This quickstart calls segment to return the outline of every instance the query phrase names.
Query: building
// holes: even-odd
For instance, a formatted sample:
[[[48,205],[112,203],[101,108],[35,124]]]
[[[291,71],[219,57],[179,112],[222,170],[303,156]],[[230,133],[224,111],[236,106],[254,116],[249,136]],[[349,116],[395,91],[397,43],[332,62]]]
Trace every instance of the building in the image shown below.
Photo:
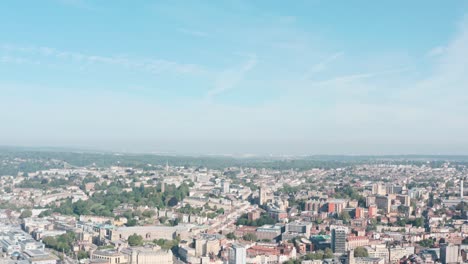
[[[230,247],[229,252],[229,264],[245,264],[246,262],[246,247],[242,245],[236,244],[234,244]]]
[[[172,251],[168,250],[163,250],[158,247],[136,247],[134,248],[130,248],[122,250],[122,253],[128,256],[128,264],[172,264],[174,260],[173,257]]]
[[[355,210],[355,219],[358,219],[365,218],[365,209],[360,207],[357,207]]]
[[[332,230],[331,235],[331,247],[334,253],[339,253],[343,254],[346,253],[346,230],[341,228],[336,228]]]
[[[348,249],[353,250],[358,247],[368,246],[369,244],[369,238],[365,236],[351,236],[349,237],[348,238]]]
[[[457,245],[453,245],[443,244],[440,249],[440,256],[442,264],[448,264],[455,263],[459,263],[459,249]]]
[[[256,229],[256,233],[257,239],[262,240],[271,240],[276,238],[281,235],[282,231],[280,226],[272,225],[266,225],[259,227]]]
[[[385,244],[381,244],[377,245],[369,246],[365,247],[369,255],[369,257],[376,258],[383,258],[386,260],[390,259],[389,258],[389,251]]]
[[[355,264],[354,250],[349,250],[347,253],[347,264]]]
[[[136,234],[142,236],[145,241],[151,241],[155,239],[165,239],[170,240],[174,239],[178,236],[183,239],[188,238],[190,230],[190,225],[179,225],[177,226],[143,226],[125,227],[121,227],[114,229],[110,230],[110,240],[114,241],[119,240],[127,240],[130,235]]]
[[[400,201],[401,204],[405,206],[410,206],[411,204],[410,197],[407,195],[397,195],[396,198],[396,200]]]
[[[264,205],[265,203],[266,205],[267,199],[266,191],[264,187],[260,187],[259,190],[259,205]]]
[[[390,197],[386,196],[377,196],[375,199],[375,201],[377,208],[383,210],[385,214],[390,213],[391,207],[391,201]]]
[[[368,212],[368,216],[369,218],[373,218],[376,217],[377,213],[377,207],[375,205],[371,205],[370,207],[369,205]]]
[[[92,252],[90,259],[92,260],[103,260],[107,262],[105,263],[111,264],[128,263],[129,257],[129,256],[120,252],[113,250],[99,250]]]
[[[348,203],[348,201],[343,199],[333,199],[328,201],[328,213],[335,213],[340,214],[346,206]]]
[[[305,211],[310,211],[315,213],[319,213],[324,205],[324,203],[320,201],[316,200],[309,200],[305,202]]]
[[[409,256],[415,252],[415,248],[413,247],[393,247],[389,248],[389,263],[393,264],[394,263],[399,263],[400,260],[405,257]]]
[[[42,250],[27,250],[22,253],[23,258],[32,264],[56,264],[58,260],[58,258],[57,257]]]
[[[223,193],[227,194],[228,193],[230,192],[230,185],[229,181],[225,180],[223,180],[222,185],[223,189]]]
[[[310,236],[310,231],[312,227],[312,223],[304,222],[293,222],[286,224],[285,229],[286,232],[296,233],[303,236],[308,237]]]
[[[217,234],[201,234],[200,237],[195,238],[195,256],[199,257],[204,256],[209,256],[210,254],[217,255],[221,249],[221,243],[220,245],[221,235]]]
[[[259,219],[261,215],[260,211],[256,210],[253,211],[248,213],[248,220],[253,221]]]
[[[385,264],[385,259],[381,258],[377,258],[363,257],[359,257],[355,258],[355,264]]]
[[[372,187],[372,193],[378,195],[386,195],[386,187],[384,186],[380,183],[375,183]]]

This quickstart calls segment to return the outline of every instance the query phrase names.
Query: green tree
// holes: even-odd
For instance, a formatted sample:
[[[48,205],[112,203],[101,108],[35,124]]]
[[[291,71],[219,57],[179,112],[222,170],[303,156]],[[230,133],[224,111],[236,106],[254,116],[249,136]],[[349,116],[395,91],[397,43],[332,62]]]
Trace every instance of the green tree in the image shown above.
[[[323,258],[327,259],[329,258],[333,258],[334,255],[332,250],[330,249],[332,248],[326,248],[324,252]]]
[[[368,257],[369,255],[367,249],[363,247],[358,247],[356,248],[355,248],[354,252],[354,256],[357,257]]]
[[[349,222],[351,218],[348,212],[347,211],[343,211],[339,216],[339,218],[341,221],[342,219],[345,224],[348,223],[349,223]]]
[[[143,245],[143,237],[139,235],[135,234],[128,236],[128,244],[131,246],[139,246]]]
[[[20,215],[20,217],[21,219],[28,218],[32,216],[32,211],[28,209],[26,209],[22,211]]]
[[[248,233],[244,235],[243,238],[244,240],[249,241],[257,241],[257,238],[255,234],[253,233]]]
[[[228,233],[226,236],[227,239],[231,239],[232,240],[236,239],[236,238],[235,234],[231,232],[232,233]]]
[[[434,240],[432,239],[425,239],[420,241],[417,243],[423,247],[432,248],[434,245]]]
[[[131,226],[136,226],[138,222],[136,222],[138,221],[134,219],[130,219],[130,221],[129,219],[125,225],[130,227]]]
[[[77,257],[80,261],[81,259],[85,259],[89,258],[89,253],[85,251],[81,250],[77,253]]]

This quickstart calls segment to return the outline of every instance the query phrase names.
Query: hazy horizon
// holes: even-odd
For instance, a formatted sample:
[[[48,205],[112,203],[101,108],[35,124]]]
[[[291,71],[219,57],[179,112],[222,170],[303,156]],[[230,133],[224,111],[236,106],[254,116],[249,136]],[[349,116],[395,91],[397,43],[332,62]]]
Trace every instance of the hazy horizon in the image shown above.
[[[28,2],[20,0],[0,2],[0,75],[0,146],[59,147],[128,152],[163,152],[179,154],[332,155],[438,154],[468,156],[468,1],[395,1],[388,3],[363,2],[297,1],[289,3],[266,1],[168,2],[162,1],[120,2],[98,2],[83,0],[49,0]]]

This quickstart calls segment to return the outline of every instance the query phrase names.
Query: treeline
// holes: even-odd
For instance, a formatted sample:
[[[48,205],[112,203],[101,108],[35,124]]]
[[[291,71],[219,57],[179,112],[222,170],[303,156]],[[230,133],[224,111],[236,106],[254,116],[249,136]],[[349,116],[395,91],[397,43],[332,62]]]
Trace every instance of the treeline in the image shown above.
[[[117,208],[119,205],[126,204],[133,206],[145,206],[162,208],[175,206],[187,196],[189,192],[189,188],[188,184],[184,182],[178,187],[171,185],[166,186],[165,192],[161,192],[160,187],[135,187],[130,191],[123,191],[124,186],[118,182],[113,182],[110,185],[103,187],[107,192],[96,192],[86,201],[80,200],[74,203],[69,198],[58,207],[54,208],[53,210],[62,214],[71,215],[94,215],[112,217],[114,216],[113,210]]]
[[[441,167],[448,159],[454,165],[468,165],[468,156],[314,156],[295,158],[266,158],[262,157],[254,158],[248,158],[193,156],[176,156],[141,154],[124,154],[102,153],[57,151],[29,151],[24,149],[6,148],[0,148],[0,161],[5,160],[11,160],[18,158],[31,161],[21,162],[17,164],[6,162],[0,163],[0,175],[15,175],[19,172],[36,172],[34,171],[59,167],[63,167],[63,162],[79,167],[88,166],[106,167],[117,165],[146,169],[153,169],[156,165],[164,166],[167,161],[170,165],[177,166],[204,167],[215,169],[223,169],[229,167],[240,167],[263,168],[281,170],[285,170],[293,168],[299,170],[306,170],[314,168],[336,168],[362,164],[396,164],[437,167]]]
[[[38,177],[34,177],[36,178],[31,178],[27,179],[16,185],[16,187],[21,188],[26,188],[41,189],[45,190],[51,188],[55,188],[73,185],[74,183],[74,179],[72,178],[65,179],[59,178],[54,178],[50,179]]]
[[[276,220],[272,218],[272,217],[265,213],[262,213],[259,219],[254,220],[250,220],[248,219],[248,215],[246,214],[243,215],[237,220],[236,225],[255,226],[271,225],[276,223]]]

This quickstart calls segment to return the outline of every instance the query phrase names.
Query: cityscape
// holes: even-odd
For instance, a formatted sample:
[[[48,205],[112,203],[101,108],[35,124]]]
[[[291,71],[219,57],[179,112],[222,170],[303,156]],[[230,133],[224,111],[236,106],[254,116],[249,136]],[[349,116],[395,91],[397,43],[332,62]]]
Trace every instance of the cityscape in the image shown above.
[[[282,159],[263,158],[251,159],[229,158],[164,156],[34,151],[5,149],[0,152],[0,166],[2,194],[0,200],[2,263],[140,263],[300,263],[304,264],[333,263],[391,264],[398,263],[461,263],[467,261],[468,243],[468,205],[465,201],[463,183],[468,171],[468,157],[458,156],[448,157],[429,156],[359,157],[332,156]]]
[[[436,264],[468,264],[468,0],[400,0],[384,1],[290,0],[138,0],[0,0],[0,264]]]

